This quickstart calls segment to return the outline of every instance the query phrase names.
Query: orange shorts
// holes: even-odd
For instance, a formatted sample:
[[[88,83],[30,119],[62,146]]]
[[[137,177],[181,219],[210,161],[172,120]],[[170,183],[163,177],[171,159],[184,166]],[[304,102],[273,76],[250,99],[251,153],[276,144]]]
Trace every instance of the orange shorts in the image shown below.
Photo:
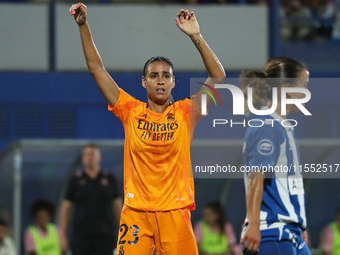
[[[152,255],[155,248],[156,248],[157,255],[176,255],[180,254],[193,255],[198,255],[197,243],[193,231],[191,221],[191,214],[189,208],[167,211],[141,211],[124,205],[121,216],[119,234],[117,245],[117,255]]]

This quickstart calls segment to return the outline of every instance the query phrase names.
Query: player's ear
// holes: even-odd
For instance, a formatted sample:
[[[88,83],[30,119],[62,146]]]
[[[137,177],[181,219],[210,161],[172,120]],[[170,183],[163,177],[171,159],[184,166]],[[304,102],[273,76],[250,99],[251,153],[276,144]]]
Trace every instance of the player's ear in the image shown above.
[[[281,85],[281,88],[288,88],[293,86],[289,83]],[[286,97],[287,99],[291,98],[291,93],[289,92],[286,93]],[[281,99],[281,89],[279,89],[279,96]]]
[[[175,76],[173,76],[173,79],[171,88],[173,89],[175,86]]]
[[[145,89],[146,87],[146,79],[143,75],[142,77],[142,85]]]
[[[97,154],[99,162],[100,160],[101,162],[101,152],[99,148],[95,148],[95,153]]]

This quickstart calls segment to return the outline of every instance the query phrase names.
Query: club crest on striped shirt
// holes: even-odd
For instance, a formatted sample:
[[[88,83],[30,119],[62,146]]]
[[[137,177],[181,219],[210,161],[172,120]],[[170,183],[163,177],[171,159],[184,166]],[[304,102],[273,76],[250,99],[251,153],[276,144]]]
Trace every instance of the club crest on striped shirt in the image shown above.
[[[272,142],[268,139],[265,139],[261,140],[258,144],[257,149],[260,154],[267,156],[272,154],[274,150],[274,146]]]

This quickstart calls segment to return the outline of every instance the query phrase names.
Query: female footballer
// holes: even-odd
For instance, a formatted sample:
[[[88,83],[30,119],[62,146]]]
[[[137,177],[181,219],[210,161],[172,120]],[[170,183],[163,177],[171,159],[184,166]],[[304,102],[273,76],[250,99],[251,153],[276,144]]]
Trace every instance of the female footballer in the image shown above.
[[[241,74],[241,85],[247,100],[247,90],[250,86],[253,91],[253,104],[256,109],[263,110],[271,108],[273,87],[278,89],[278,102],[276,111],[270,115],[256,117],[264,122],[263,127],[249,127],[246,133],[243,154],[245,165],[253,169],[245,178],[247,215],[241,241],[244,245],[244,255],[257,253],[259,255],[307,255],[311,254],[304,240],[306,225],[305,202],[303,180],[299,171],[265,172],[262,166],[271,167],[299,166],[300,162],[299,148],[294,137],[294,128],[285,121],[285,127],[281,123],[286,117],[281,114],[281,88],[288,87],[307,88],[309,77],[309,72],[303,64],[290,58],[280,57],[268,61],[262,72],[248,71]],[[293,99],[304,98],[304,93],[286,93],[287,98]],[[288,104],[285,113],[300,112],[299,108],[292,104]]]
[[[191,175],[190,145],[194,128],[198,121],[202,116],[199,108],[201,95],[203,91],[188,99],[175,102],[171,101],[171,91],[175,85],[175,78],[173,72],[173,65],[167,57],[153,57],[146,62],[143,72],[142,85],[147,90],[148,102],[144,103],[132,97],[117,85],[105,69],[100,56],[93,41],[87,20],[87,7],[81,3],[76,3],[70,9],[70,13],[78,24],[84,53],[89,70],[102,93],[108,102],[108,109],[122,121],[125,132],[124,165],[124,191],[125,203],[121,216],[120,228],[117,246],[117,254],[134,254],[147,255],[152,254],[155,246],[157,254],[198,254],[197,244],[194,236],[190,219],[190,210],[195,209],[193,179]],[[188,35],[200,53],[209,75],[206,85],[213,86],[217,81],[222,82],[225,77],[225,72],[220,62],[201,36],[199,26],[194,13],[182,10],[177,14],[176,23],[182,32]]]

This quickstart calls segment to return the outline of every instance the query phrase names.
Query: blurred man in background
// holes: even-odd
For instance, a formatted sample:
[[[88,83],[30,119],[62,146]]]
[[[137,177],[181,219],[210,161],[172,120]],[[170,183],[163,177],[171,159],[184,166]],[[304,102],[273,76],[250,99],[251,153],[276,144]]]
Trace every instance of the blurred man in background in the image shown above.
[[[7,230],[7,224],[4,220],[0,219],[0,255],[16,255],[15,248],[13,240],[9,237],[6,236]]]
[[[74,206],[73,233],[72,244],[71,246],[73,255],[89,255],[93,254],[100,255],[112,255],[117,239],[115,227],[114,223],[119,224],[120,215],[122,207],[122,199],[118,196],[118,192],[115,177],[104,170],[100,168],[101,156],[99,148],[94,145],[86,145],[82,151],[82,161],[84,168],[76,173],[69,182],[65,198],[62,204],[61,213],[61,230],[65,241],[67,244],[67,227],[69,222],[69,218],[71,206]]]
[[[336,217],[335,221],[331,222],[322,232],[321,237],[321,254],[324,255],[333,255],[340,254],[340,207],[336,212]]]

